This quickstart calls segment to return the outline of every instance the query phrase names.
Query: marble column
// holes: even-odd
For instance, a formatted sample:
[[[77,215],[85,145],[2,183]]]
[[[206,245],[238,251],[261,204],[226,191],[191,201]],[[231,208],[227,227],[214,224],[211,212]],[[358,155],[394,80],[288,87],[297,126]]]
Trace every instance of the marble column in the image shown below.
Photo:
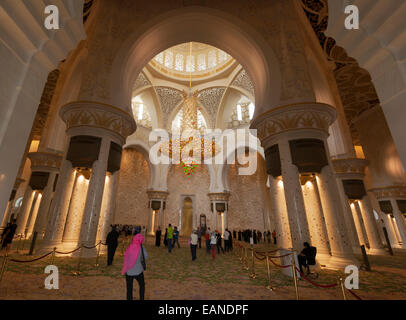
[[[23,197],[23,201],[19,212],[17,216],[17,225],[16,234],[25,234],[26,225],[31,211],[32,205],[35,195],[35,190],[34,192],[30,186],[31,185],[27,185],[26,190]]]
[[[97,241],[101,241],[104,243],[106,239],[108,232],[110,232],[113,221],[114,212],[115,206],[115,200],[117,189],[117,182],[118,172],[114,172],[106,177],[106,185],[105,190],[103,195],[103,199],[101,212],[99,225],[99,229],[97,237]]]
[[[278,143],[280,155],[282,175],[282,180],[284,185],[284,189],[289,222],[292,242],[292,245],[295,250],[302,250],[304,241],[311,243],[310,234],[303,197],[302,190],[299,178],[299,174],[298,167],[292,163],[292,158],[288,139],[285,138]]]
[[[214,229],[211,229],[212,231],[217,230],[223,233],[223,231],[227,227],[225,227],[228,222],[227,220],[226,222],[227,216],[223,214],[227,211],[229,198],[230,197],[230,193],[226,192],[218,192],[214,193],[209,193],[208,195],[210,200],[213,207],[213,215]],[[225,211],[221,212],[222,213],[218,212],[216,207],[217,203],[222,204],[224,205],[225,209]]]
[[[400,210],[399,209],[397,202],[395,199],[391,199],[391,203],[393,208],[393,215],[395,219],[397,228],[399,233],[400,238],[402,243],[402,248],[406,248],[406,228],[405,221]]]
[[[277,179],[270,175],[269,176],[269,185],[271,200],[271,207],[274,217],[276,224],[275,230],[277,235],[277,245],[282,248],[291,248],[292,246],[291,235],[288,216],[286,205],[285,196],[283,182],[281,179]]]
[[[26,233],[26,238],[28,239],[31,237],[36,219],[37,217],[38,211],[42,198],[42,193],[41,193],[37,191],[35,194],[35,195],[31,208],[30,216],[27,222]]]
[[[392,219],[390,215],[384,213],[382,218],[384,222],[384,225],[387,231],[389,240],[392,247],[398,247],[399,244],[397,240],[396,236],[394,232],[392,222],[391,224],[391,219]]]
[[[70,200],[71,199],[72,191],[76,175],[76,170],[72,167],[72,163],[68,160],[64,159],[61,166],[61,171],[58,180],[54,196],[49,211],[49,217],[45,232],[44,238],[40,248],[40,252],[46,252],[59,245],[62,241],[63,233],[65,226],[66,218],[68,213]]]
[[[43,151],[33,152],[28,154],[31,164],[31,172],[48,172],[49,174],[46,184],[42,186],[41,193],[41,200],[40,204],[36,218],[33,222],[34,223],[33,227],[30,231],[39,233],[38,238],[41,238],[46,226],[51,202],[53,197],[55,181],[60,169],[62,159],[62,155],[56,152]]]
[[[360,208],[361,213],[363,218],[364,224],[368,238],[369,248],[368,253],[371,254],[383,255],[387,254],[384,248],[380,237],[376,220],[374,216],[373,210],[368,196],[365,196],[357,203]]]
[[[340,194],[341,202],[343,209],[345,221],[348,229],[348,233],[354,253],[359,253],[360,251],[360,241],[357,227],[354,218],[353,211],[351,207],[350,201],[345,193],[343,185],[342,180],[338,178],[337,181],[338,189]]]
[[[75,179],[72,190],[69,206],[62,238],[62,243],[63,251],[71,251],[77,248],[78,244],[79,234],[81,226],[85,204],[89,182],[80,172],[75,172]]]
[[[107,203],[102,207],[104,195],[108,198],[109,188],[105,190],[106,176],[119,170],[120,168],[121,151],[127,137],[135,132],[136,126],[133,116],[117,107],[106,104],[93,101],[74,101],[62,107],[60,112],[60,116],[67,126],[67,135],[73,139],[81,146],[85,143],[90,143],[93,149],[89,150],[89,154],[84,164],[82,157],[78,157],[77,153],[71,155],[75,167],[84,168],[90,172],[90,176],[80,228],[78,241],[78,245],[82,244],[88,247],[93,247],[96,243],[97,237],[100,232],[99,224],[101,221],[100,217],[105,214],[105,209],[111,206]],[[83,256],[95,256],[97,252],[96,248],[91,249],[87,249],[83,251]],[[81,153],[86,152],[86,147]]]
[[[34,232],[38,232],[38,238],[42,238],[43,235],[45,231],[48,215],[53,195],[53,190],[57,173],[55,172],[51,172],[50,175],[48,183],[42,194],[42,197],[37,217],[34,228]]]
[[[381,210],[388,215],[389,225],[392,225],[393,238],[398,237],[398,243],[397,247],[400,248],[406,249],[406,224],[398,205],[397,200],[406,200],[406,185],[395,185],[397,186],[392,186],[380,188],[375,188],[371,190],[374,194],[381,206],[382,203],[385,208],[381,208]],[[389,214],[392,214],[394,219],[390,218]]]
[[[79,243],[89,247],[93,246],[96,241],[97,232],[103,194],[107,169],[107,164],[109,153],[111,140],[104,137],[102,139],[98,159],[93,163],[91,175],[88,188],[84,210],[82,220],[79,239]],[[85,250],[86,255],[94,255],[95,248],[91,250]]]
[[[351,242],[347,230],[343,214],[337,185],[336,178],[330,165],[327,165],[322,169],[320,174],[317,177],[317,182],[322,201],[326,223],[327,230],[329,237],[332,257],[328,263],[333,266],[340,269],[344,268],[348,265],[359,265],[359,262],[355,258],[352,251]]]
[[[312,243],[317,247],[317,258],[321,264],[327,264],[331,257],[328,242],[328,237],[319,193],[316,181],[315,179],[311,179],[302,185],[305,204],[307,216],[307,220],[309,224],[311,239]]]
[[[300,103],[277,107],[264,113],[253,120],[250,128],[257,129],[257,135],[263,147],[267,151],[278,145],[280,156],[280,164],[285,192],[286,205],[290,222],[290,231],[292,238],[292,245],[295,250],[301,250],[303,246],[302,240],[309,240],[309,233],[301,188],[299,180],[299,174],[316,174],[317,180],[332,256],[329,260],[328,267],[340,269],[350,264],[359,264],[353,255],[344,219],[334,172],[332,172],[327,143],[328,129],[337,117],[335,108],[323,103],[309,102]],[[292,146],[295,150],[295,160],[291,159]],[[276,165],[277,161],[273,161],[269,166]]]
[[[355,200],[352,204],[351,202],[351,208],[357,232],[358,237],[359,239],[360,245],[364,245],[366,249],[367,249],[369,245],[367,235],[365,230],[361,213],[359,206]]]
[[[343,202],[341,202],[347,206],[349,202],[349,198],[351,198],[353,204],[351,206],[352,215],[348,214],[346,218],[350,233],[355,229],[358,241],[358,245],[362,244],[370,246],[369,254],[386,254],[380,234],[374,218],[369,196],[365,189],[364,182],[366,166],[370,163],[367,160],[358,158],[350,158],[348,159],[338,159],[332,161],[335,171],[339,180],[338,184]],[[361,210],[358,203],[353,201],[356,200],[366,202],[365,209],[367,210]],[[361,249],[357,248],[354,248],[354,252],[359,253]],[[347,187],[343,187],[345,183]]]
[[[149,211],[147,231],[151,234],[155,234],[155,230],[156,230],[159,225],[163,231],[164,227],[164,215],[165,211],[164,208],[166,205],[166,200],[169,193],[166,191],[157,190],[149,189],[147,192],[151,205],[150,206],[151,207]],[[159,210],[156,210],[154,214],[151,206],[152,206],[152,201],[155,201],[160,202]]]

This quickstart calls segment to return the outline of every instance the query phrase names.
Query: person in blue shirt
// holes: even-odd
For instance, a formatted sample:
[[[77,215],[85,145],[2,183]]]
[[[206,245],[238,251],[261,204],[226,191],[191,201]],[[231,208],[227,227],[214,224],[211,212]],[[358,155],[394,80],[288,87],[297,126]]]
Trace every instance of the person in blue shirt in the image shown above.
[[[179,232],[176,226],[174,227],[173,236],[173,247],[174,249],[176,242],[178,246],[178,248],[180,248],[179,237]]]

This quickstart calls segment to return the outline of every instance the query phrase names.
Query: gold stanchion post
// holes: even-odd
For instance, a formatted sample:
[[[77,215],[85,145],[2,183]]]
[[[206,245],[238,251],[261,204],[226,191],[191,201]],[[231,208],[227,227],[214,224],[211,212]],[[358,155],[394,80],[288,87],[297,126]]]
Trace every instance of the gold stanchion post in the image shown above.
[[[247,249],[248,248],[244,247],[244,260],[243,269],[247,270],[248,272],[249,268],[249,264],[248,259]]]
[[[122,247],[122,255],[124,255],[125,247],[125,238],[123,238]]]
[[[266,253],[267,272],[268,274],[268,285],[266,287],[268,290],[273,291],[276,289],[271,286],[271,278],[270,267],[268,253]]]
[[[254,279],[256,278],[255,269],[255,263],[254,248],[251,248],[252,254],[252,269],[251,271],[250,278]]]
[[[100,250],[102,241],[99,241],[98,246],[97,254],[96,258],[96,262],[95,262],[94,266],[97,267],[99,266],[98,259],[99,261]]]
[[[0,284],[2,280],[7,267],[8,257],[8,249],[6,249],[4,256],[3,254],[3,259],[0,272]]]
[[[54,265],[55,254],[56,252],[56,247],[54,247],[53,250],[51,257],[51,265]]]
[[[347,300],[347,297],[346,296],[344,283],[342,278],[340,276],[339,280],[339,284],[342,292],[343,298],[343,300]]]
[[[294,282],[296,296],[296,300],[299,300],[298,285],[298,283],[296,269],[295,259],[294,252],[292,252],[292,270]]]
[[[20,235],[19,238],[20,238],[18,244],[17,243],[17,248],[16,252],[19,253],[19,249],[21,244],[22,239],[22,235]]]
[[[25,239],[25,234],[24,236],[23,234],[22,239],[24,238],[24,240],[22,240],[22,246],[21,251],[24,251]]]
[[[79,251],[79,255],[77,267],[77,271],[74,271],[73,274],[79,276],[81,274],[80,269],[82,254],[83,244],[81,244],[80,247]]]

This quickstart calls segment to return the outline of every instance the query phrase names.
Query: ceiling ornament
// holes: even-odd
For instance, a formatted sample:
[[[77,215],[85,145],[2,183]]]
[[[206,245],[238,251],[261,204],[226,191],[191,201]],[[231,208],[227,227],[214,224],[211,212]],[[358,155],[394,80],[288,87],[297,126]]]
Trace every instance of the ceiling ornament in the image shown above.
[[[164,127],[168,126],[167,125],[168,117],[171,113],[181,102],[183,100],[181,91],[172,88],[166,87],[155,87],[156,92],[158,96],[160,102],[164,123]]]
[[[55,90],[58,78],[59,78],[60,71],[56,69],[49,73],[45,86],[43,90],[39,106],[38,107],[33,126],[32,130],[32,134],[33,140],[40,140],[49,112],[50,106]]]
[[[247,72],[244,69],[240,71],[240,72],[234,80],[231,85],[237,87],[241,88],[245,90],[251,94],[252,96],[256,95],[254,93],[254,88],[253,83]]]
[[[150,81],[147,78],[144,74],[145,73],[141,72],[140,73],[137,78],[134,85],[133,91],[136,91],[141,88],[147,86],[151,85]]]
[[[215,87],[211,88],[205,89],[199,92],[198,97],[198,101],[204,106],[208,113],[210,117],[210,120],[212,124],[212,127],[214,127],[216,122],[216,118],[221,101],[226,89],[225,87]]]
[[[182,109],[183,116],[181,119],[179,134],[177,138],[171,139],[162,143],[159,150],[173,161],[178,162],[180,161],[181,166],[188,178],[193,174],[199,163],[205,160],[213,157],[220,152],[220,147],[211,139],[201,138],[200,133],[198,130],[198,107],[197,109],[199,91],[192,91],[192,71],[190,71],[189,84],[189,92],[182,91],[183,100]],[[189,49],[190,50],[189,57],[192,57],[192,51],[193,45],[191,41]]]
[[[164,141],[159,150],[171,160],[175,162],[179,162],[185,173],[188,178],[193,174],[198,166],[198,163],[201,163],[205,160],[213,157],[220,152],[220,148],[213,140],[209,140],[200,137],[197,124],[197,111],[198,91],[193,92],[191,89],[189,93],[183,92],[183,98],[184,100],[182,106],[183,116],[181,119],[179,138],[170,139],[169,141]]]

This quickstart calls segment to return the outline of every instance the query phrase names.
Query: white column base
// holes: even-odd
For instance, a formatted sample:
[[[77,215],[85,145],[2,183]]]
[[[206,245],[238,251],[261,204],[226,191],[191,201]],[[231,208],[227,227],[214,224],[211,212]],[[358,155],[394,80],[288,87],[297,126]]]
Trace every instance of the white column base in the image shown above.
[[[40,244],[42,245],[36,250],[36,255],[42,255],[47,253],[53,251],[54,247],[56,247],[58,251],[60,251],[59,249],[61,246],[61,242],[53,241],[44,241]]]
[[[361,263],[357,260],[355,260],[343,257],[332,256],[329,260],[326,266],[327,269],[342,270],[344,270],[347,266],[352,265],[356,265],[354,266],[360,267]]]
[[[332,257],[330,254],[322,253],[317,253],[316,258],[316,262],[322,267],[327,267],[329,264],[329,262]]]
[[[367,250],[367,254],[370,255],[389,255],[389,251],[388,253],[385,249],[377,248],[379,249],[375,248],[370,248],[372,249]]]

